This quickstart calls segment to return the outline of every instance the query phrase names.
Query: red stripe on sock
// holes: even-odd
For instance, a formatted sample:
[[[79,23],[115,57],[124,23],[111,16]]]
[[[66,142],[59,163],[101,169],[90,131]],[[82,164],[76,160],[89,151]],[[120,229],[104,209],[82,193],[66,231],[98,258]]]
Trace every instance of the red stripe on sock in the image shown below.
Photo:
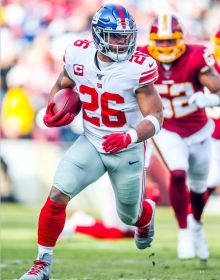
[[[153,211],[152,207],[146,200],[144,201],[143,202],[143,211],[141,215],[135,225],[135,226],[140,227],[144,227],[150,223],[152,217]]]

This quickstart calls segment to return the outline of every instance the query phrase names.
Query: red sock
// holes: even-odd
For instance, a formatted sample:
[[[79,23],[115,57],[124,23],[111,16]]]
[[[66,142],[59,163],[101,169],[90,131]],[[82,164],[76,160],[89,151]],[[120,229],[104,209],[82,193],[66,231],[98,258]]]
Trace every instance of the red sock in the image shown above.
[[[173,208],[178,224],[180,228],[187,228],[187,219],[189,200],[189,193],[186,184],[186,172],[183,170],[172,170],[174,171],[170,171],[171,176],[170,181],[170,185],[169,192],[171,204]]]
[[[212,188],[208,187],[206,191],[207,196],[206,194],[207,201],[205,202],[207,202],[210,196],[215,190],[215,188]]]
[[[203,210],[207,201],[208,194],[206,193],[208,192],[200,193],[196,193],[191,190],[190,193],[190,198],[192,213],[195,219],[199,222],[201,219],[201,215],[202,217]]]
[[[38,225],[38,244],[45,246],[51,247],[55,246],[57,240],[64,227],[66,216],[66,205],[54,202],[48,197],[48,198],[40,213]]]
[[[206,191],[205,199],[206,198],[205,204],[207,204],[208,200],[210,196],[215,190],[215,188],[212,188],[208,187]],[[192,208],[190,203],[188,209],[188,214],[192,214]]]
[[[143,211],[141,215],[135,225],[136,226],[141,228],[144,227],[150,223],[152,216],[153,210],[151,205],[145,200],[143,202]]]
[[[96,221],[93,225],[85,226],[77,226],[75,230],[75,232],[86,234],[96,238],[109,239],[116,239],[125,237],[124,234],[121,230],[114,227],[106,227],[103,223],[102,221]]]

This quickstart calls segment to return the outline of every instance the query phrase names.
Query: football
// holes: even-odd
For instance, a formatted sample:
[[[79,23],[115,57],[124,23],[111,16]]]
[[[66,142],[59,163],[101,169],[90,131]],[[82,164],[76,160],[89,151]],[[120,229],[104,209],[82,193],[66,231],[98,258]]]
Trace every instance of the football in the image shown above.
[[[78,113],[79,113],[81,108],[81,104],[78,92],[71,88],[66,88],[57,92],[52,100],[55,104],[53,108],[53,112],[56,114],[58,112],[62,110],[64,110],[64,114],[69,113],[74,114],[75,117]]]

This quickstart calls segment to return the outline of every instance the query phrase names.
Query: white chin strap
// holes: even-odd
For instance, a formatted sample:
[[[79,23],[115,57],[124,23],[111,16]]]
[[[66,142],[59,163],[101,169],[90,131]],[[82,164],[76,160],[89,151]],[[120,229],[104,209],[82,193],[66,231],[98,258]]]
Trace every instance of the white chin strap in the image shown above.
[[[122,54],[111,52],[113,51],[109,51],[106,55],[114,61],[119,62],[119,61],[123,61],[128,59],[128,55],[126,51],[126,53],[120,53]]]

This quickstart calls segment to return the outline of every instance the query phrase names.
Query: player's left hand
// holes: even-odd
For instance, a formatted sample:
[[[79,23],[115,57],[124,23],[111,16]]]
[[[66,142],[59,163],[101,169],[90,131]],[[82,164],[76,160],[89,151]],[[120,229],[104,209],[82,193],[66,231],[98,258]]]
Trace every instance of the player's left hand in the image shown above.
[[[129,143],[130,145],[132,141],[131,139],[131,135],[129,133],[125,132],[121,133],[115,133],[108,135],[103,136],[104,139],[106,139],[102,144],[103,148],[105,152],[110,152],[108,153],[113,154],[123,149],[128,147]]]
[[[216,94],[204,94],[204,93],[200,91],[195,93],[190,97],[190,98],[188,102],[190,104],[195,104],[198,108],[202,108],[216,106],[220,105],[220,97]]]

